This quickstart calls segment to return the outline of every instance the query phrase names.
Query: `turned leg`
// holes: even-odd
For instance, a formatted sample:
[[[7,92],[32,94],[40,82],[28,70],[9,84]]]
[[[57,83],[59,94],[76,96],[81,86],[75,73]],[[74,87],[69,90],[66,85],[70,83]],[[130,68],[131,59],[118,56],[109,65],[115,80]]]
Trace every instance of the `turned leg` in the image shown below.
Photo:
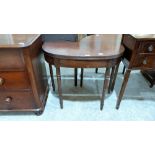
[[[108,88],[109,81],[110,77],[110,69],[108,66],[106,69],[104,81],[102,95],[101,99],[100,110],[102,110],[103,109],[104,103],[105,94]]]
[[[95,71],[95,73],[98,73],[98,68],[96,68]]]
[[[84,70],[85,69],[81,68],[81,75],[80,79],[81,77],[80,81],[80,85],[82,88],[83,84],[83,76]]]
[[[74,70],[74,85],[77,86],[77,75],[78,69],[76,67]]]
[[[58,85],[58,91],[60,103],[60,108],[63,109],[63,103],[62,94],[61,81],[60,68],[61,67],[56,67],[56,72]]]
[[[114,77],[112,83],[111,87],[111,91],[115,90],[114,89],[116,78],[118,73],[119,65],[120,64],[118,64],[115,69]]]
[[[120,103],[122,99],[126,86],[130,75],[131,70],[126,70],[126,71],[123,82],[121,88],[120,92],[119,93],[118,99],[117,100],[116,109],[119,109]]]
[[[51,80],[53,91],[55,91],[55,85],[54,81],[53,72],[52,65],[49,64],[50,72]]]
[[[112,92],[111,91],[112,84],[114,77],[115,69],[115,65],[113,68],[112,66],[112,71],[111,72],[109,85],[108,89],[108,93]]]
[[[122,74],[124,75],[125,71],[125,65],[123,68]]]

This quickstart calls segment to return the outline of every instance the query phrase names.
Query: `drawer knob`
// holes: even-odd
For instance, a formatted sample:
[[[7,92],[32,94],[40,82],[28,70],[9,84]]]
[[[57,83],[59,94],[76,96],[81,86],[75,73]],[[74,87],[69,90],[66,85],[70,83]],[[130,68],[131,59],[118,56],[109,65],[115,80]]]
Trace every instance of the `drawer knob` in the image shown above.
[[[4,79],[0,77],[0,85],[1,87],[4,83]]]
[[[151,52],[154,50],[153,44],[152,46],[151,44],[148,48],[148,51]]]
[[[5,100],[5,102],[10,103],[11,103],[12,99],[12,97],[6,97]]]
[[[143,62],[144,65],[148,64],[147,63],[147,59],[144,59]]]

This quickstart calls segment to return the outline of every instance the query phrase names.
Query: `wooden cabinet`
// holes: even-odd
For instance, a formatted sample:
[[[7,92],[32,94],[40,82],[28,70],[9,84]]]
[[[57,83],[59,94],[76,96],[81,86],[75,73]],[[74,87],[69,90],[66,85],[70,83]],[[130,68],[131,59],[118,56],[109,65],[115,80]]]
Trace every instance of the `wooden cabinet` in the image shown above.
[[[125,73],[123,82],[121,88],[118,98],[116,108],[118,109],[121,101],[127,84],[131,71],[136,69],[141,70],[142,74],[146,77],[149,82],[150,80],[151,86],[149,87],[152,87],[155,82],[155,74],[153,70],[155,70],[155,35],[153,34],[147,34],[143,35],[131,34],[133,35],[128,34],[124,34],[123,37],[122,42],[123,46],[124,44],[125,50],[122,60],[124,64],[126,69],[126,73]]]
[[[45,66],[44,61],[44,57],[42,51],[42,40],[40,35],[27,34],[23,35],[6,35],[2,34],[4,35],[0,35],[0,111],[26,111],[30,112],[30,111],[34,112],[39,115],[44,111],[45,103],[47,98],[48,90],[48,83]]]

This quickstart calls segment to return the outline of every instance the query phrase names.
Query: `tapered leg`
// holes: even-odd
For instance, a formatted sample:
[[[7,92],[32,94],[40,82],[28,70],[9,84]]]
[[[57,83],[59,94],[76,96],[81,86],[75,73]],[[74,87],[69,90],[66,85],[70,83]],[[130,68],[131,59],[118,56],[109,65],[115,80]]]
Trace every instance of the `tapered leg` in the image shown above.
[[[114,77],[115,69],[115,65],[113,68],[112,66],[112,71],[111,72],[109,85],[108,89],[108,93],[112,92],[111,91],[112,84]]]
[[[56,72],[58,85],[58,91],[60,103],[60,108],[63,109],[63,105],[62,92],[61,84],[61,80],[60,67],[56,67]]]
[[[100,110],[102,110],[103,109],[104,103],[105,94],[108,88],[109,81],[110,77],[110,69],[108,66],[106,69],[104,81],[102,95],[101,99]]]
[[[125,71],[125,65],[123,68],[122,74],[124,75]]]
[[[113,79],[111,87],[111,93],[114,89],[115,83],[118,72],[119,67],[119,63],[115,68],[114,78]]]
[[[49,64],[50,72],[51,80],[53,91],[55,91],[55,85],[54,81],[53,72],[52,65]]]
[[[78,69],[76,67],[74,70],[74,85],[77,86],[77,75]]]
[[[98,73],[98,68],[96,68],[95,71],[95,73]]]
[[[122,99],[126,86],[130,75],[131,70],[126,70],[126,71],[123,82],[121,88],[120,92],[119,93],[118,99],[117,100],[116,109],[119,109],[120,103]]]
[[[81,68],[81,75],[80,79],[81,77],[80,81],[80,85],[82,88],[83,84],[83,74],[84,70],[85,69]]]

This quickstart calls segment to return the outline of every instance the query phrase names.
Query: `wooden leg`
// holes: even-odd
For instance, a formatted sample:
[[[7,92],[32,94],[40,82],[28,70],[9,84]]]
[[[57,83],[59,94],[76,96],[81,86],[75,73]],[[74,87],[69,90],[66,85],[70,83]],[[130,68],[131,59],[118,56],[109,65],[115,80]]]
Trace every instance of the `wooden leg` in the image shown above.
[[[123,68],[122,74],[124,75],[125,71],[125,65]]]
[[[123,82],[121,88],[120,92],[119,93],[118,99],[117,100],[116,109],[119,109],[120,103],[122,99],[126,86],[130,75],[131,70],[126,70],[126,71]]]
[[[102,110],[103,109],[104,103],[105,94],[108,88],[109,81],[110,77],[110,69],[108,66],[106,69],[104,81],[102,95],[101,99],[100,110]]]
[[[76,67],[74,70],[74,85],[77,86],[77,75],[78,69]]]
[[[60,103],[60,108],[63,109],[63,105],[62,92],[61,84],[61,80],[60,67],[56,67],[56,72],[58,85],[58,91]]]
[[[96,68],[95,71],[95,73],[98,73],[98,68]]]
[[[118,72],[119,66],[119,64],[118,64],[115,69],[114,77],[112,82],[111,89],[111,93],[114,89],[115,83]]]
[[[55,85],[54,81],[53,72],[52,65],[49,64],[50,72],[51,80],[53,91],[55,91]]]
[[[81,75],[80,84],[81,88],[83,85],[83,76],[84,70],[85,69],[81,68]]]
[[[112,84],[114,77],[115,69],[115,65],[113,68],[112,66],[112,71],[111,72],[109,85],[108,89],[108,93],[112,92],[111,91]]]

